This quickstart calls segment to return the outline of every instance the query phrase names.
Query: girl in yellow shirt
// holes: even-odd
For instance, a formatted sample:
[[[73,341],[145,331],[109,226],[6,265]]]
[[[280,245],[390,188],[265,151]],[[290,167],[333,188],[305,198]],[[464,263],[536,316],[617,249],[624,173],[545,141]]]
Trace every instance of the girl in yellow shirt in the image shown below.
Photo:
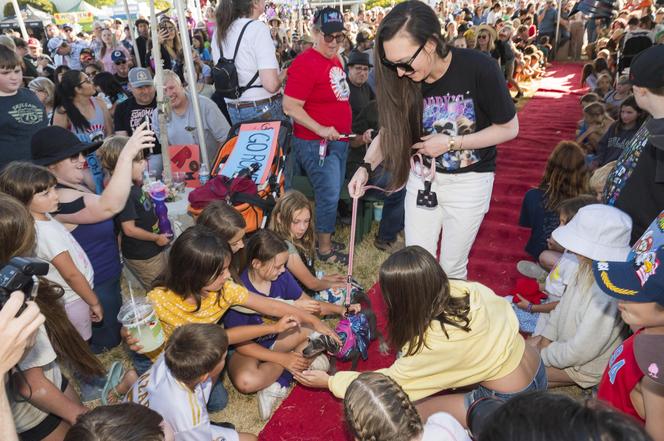
[[[466,410],[473,402],[485,396],[493,395],[507,399],[520,392],[547,389],[546,371],[536,351],[525,343],[519,332],[517,319],[509,303],[481,284],[457,280],[449,280],[433,256],[420,246],[411,246],[396,252],[386,260],[380,268],[379,281],[387,309],[388,333],[392,347],[401,348],[400,357],[389,367],[378,371],[396,381],[414,402],[423,420],[437,412],[449,412],[465,427]],[[294,376],[298,381],[310,387],[328,388],[337,398],[343,398],[347,388],[360,373],[347,371],[330,376],[326,372],[308,370]],[[468,387],[468,391],[433,397],[438,391]]]

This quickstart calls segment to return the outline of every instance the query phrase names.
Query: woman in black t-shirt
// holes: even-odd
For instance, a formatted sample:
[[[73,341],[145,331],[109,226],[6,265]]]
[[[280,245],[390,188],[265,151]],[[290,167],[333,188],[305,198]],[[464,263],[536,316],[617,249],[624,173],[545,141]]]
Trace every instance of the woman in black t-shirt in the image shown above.
[[[380,131],[368,150],[363,166],[355,174],[349,185],[350,195],[361,196],[370,170],[381,164],[393,175],[392,187],[398,187],[406,183],[407,193],[405,203],[405,232],[407,245],[420,245],[435,255],[441,230],[443,234],[440,263],[450,278],[466,278],[468,255],[484,215],[488,210],[493,185],[496,151],[495,145],[512,139],[518,134],[518,123],[514,106],[498,64],[476,50],[450,48],[444,43],[439,22],[432,9],[420,1],[406,1],[396,6],[383,20],[377,34],[377,55],[382,63],[376,63],[376,78]],[[429,192],[419,170],[428,170],[433,157],[436,172]],[[410,160],[413,152],[424,156],[424,166],[410,171]],[[428,198],[429,204],[421,203]]]

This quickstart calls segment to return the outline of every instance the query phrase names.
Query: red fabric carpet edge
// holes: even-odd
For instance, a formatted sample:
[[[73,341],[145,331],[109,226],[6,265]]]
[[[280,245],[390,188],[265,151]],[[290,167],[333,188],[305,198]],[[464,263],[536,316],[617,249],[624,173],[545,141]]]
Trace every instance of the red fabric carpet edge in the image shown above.
[[[581,66],[577,64],[554,64],[541,82],[538,92],[519,113],[520,133],[516,139],[499,147],[497,169],[490,209],[484,220],[470,256],[469,279],[480,281],[503,296],[511,288],[517,275],[516,262],[527,257],[523,249],[528,237],[528,230],[518,227],[518,218],[522,197],[528,189],[538,184],[550,152],[561,139],[573,139],[576,123],[581,117],[578,85],[580,81]],[[260,441],[312,441],[316,440],[335,441],[349,441],[353,438],[347,433],[343,419],[342,403],[325,390],[312,390],[298,385],[285,400],[259,435]],[[394,361],[394,354],[380,355],[375,341],[370,348],[368,361],[360,363],[358,370],[363,371],[388,367]],[[376,286],[370,290],[370,296],[377,316],[379,328],[385,330],[386,316],[380,291]],[[342,371],[350,368],[348,363],[338,363],[337,368]]]

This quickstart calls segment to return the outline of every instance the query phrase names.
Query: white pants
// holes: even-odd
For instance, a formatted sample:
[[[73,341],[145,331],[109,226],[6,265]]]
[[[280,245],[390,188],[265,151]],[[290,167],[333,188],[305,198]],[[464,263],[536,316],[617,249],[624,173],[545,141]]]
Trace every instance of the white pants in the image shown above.
[[[405,236],[406,246],[419,245],[435,256],[440,235],[442,230],[443,236],[441,245],[440,264],[449,278],[466,279],[468,256],[484,216],[489,209],[494,179],[494,172],[447,174],[437,173],[431,188],[437,195],[438,206],[432,209],[416,206],[417,192],[424,188],[423,179],[411,172],[406,186],[405,209]]]

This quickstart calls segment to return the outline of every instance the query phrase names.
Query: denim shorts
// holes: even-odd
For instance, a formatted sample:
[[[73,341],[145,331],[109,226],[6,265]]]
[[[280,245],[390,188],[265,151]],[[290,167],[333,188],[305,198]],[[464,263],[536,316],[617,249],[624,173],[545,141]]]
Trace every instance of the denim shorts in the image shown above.
[[[503,393],[497,392],[480,385],[479,387],[465,394],[464,399],[466,410],[476,401],[482,398],[489,397],[495,397],[506,401],[518,395],[526,392],[546,390],[548,385],[546,370],[544,364],[540,359],[540,363],[537,372],[529,385],[520,391],[512,393]]]

